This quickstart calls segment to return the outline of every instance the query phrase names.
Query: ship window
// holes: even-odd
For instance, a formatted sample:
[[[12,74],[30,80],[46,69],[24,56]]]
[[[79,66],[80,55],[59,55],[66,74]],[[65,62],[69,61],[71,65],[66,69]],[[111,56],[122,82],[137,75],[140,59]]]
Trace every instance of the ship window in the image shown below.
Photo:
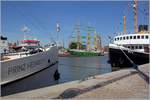
[[[116,37],[114,40],[116,41]]]
[[[134,46],[130,47],[133,49],[134,49]]]
[[[127,47],[130,48],[130,46]]]
[[[144,36],[142,34],[141,38],[144,39]]]
[[[120,37],[120,40],[122,40],[122,37]]]
[[[126,38],[127,39],[129,39],[128,35]]]
[[[137,36],[138,39],[140,39],[140,36]]]
[[[123,37],[123,40],[125,40],[125,37]]]
[[[147,34],[145,38],[148,39],[148,35]]]
[[[134,39],[136,39],[136,36],[134,36]]]
[[[119,40],[119,37],[116,39]]]
[[[142,49],[142,46],[139,46],[139,49]]]
[[[132,39],[132,36],[130,36],[130,39]]]

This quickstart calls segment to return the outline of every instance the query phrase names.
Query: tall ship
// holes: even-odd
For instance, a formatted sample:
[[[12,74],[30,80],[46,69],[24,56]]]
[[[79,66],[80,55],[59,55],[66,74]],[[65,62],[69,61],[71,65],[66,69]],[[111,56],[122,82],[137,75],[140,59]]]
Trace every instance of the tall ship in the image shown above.
[[[59,79],[58,66],[52,66],[58,62],[58,49],[56,45],[57,44],[48,44],[44,46],[40,45],[40,41],[36,39],[31,39],[27,38],[21,41],[19,45],[13,44],[8,42],[6,37],[1,36],[0,41],[0,46],[4,48],[1,48],[1,60],[0,58],[1,67],[0,65],[1,71],[1,76],[0,85],[3,85],[26,77],[42,70],[49,67],[51,68],[51,79],[54,80],[54,81]]]
[[[69,53],[74,56],[98,56],[102,55],[101,39],[101,38],[96,32],[95,28],[88,26],[82,30],[85,30],[87,32],[86,35],[86,36],[81,35],[83,34],[79,34],[81,33],[81,29],[80,24],[77,24],[75,28],[75,32],[74,30],[75,35],[71,37],[72,40],[70,41],[69,46]],[[91,34],[91,33],[95,35],[93,37]],[[91,42],[93,39],[93,43]]]
[[[150,55],[149,48],[150,32],[148,28],[148,25],[138,25],[137,18],[137,0],[134,0],[133,8],[134,12],[134,31],[136,31],[132,34],[127,34],[126,31],[126,16],[124,16],[124,33],[118,35],[114,37],[113,42],[109,44],[109,59],[112,67],[130,67],[137,66],[142,64],[149,63],[149,57]]]

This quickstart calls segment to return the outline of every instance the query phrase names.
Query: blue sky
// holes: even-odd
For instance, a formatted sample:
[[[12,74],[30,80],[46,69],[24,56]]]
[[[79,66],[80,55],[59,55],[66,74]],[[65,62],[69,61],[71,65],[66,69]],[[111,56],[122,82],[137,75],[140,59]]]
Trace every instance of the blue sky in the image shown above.
[[[56,40],[57,35],[56,28],[56,22],[60,22],[61,31],[59,34],[60,42],[64,39],[66,47],[69,41],[69,37],[71,36],[75,26],[80,19],[80,24],[84,27],[88,26],[89,25],[95,27],[96,30],[99,35],[101,35],[103,45],[107,45],[109,43],[108,39],[108,35],[109,35],[113,36],[115,32],[121,32],[123,31],[123,27],[122,23],[124,13],[127,17],[127,31],[131,33],[134,31],[133,28],[133,9],[127,5],[130,5],[134,2],[128,1],[92,1],[88,2],[74,1],[75,2],[69,1],[56,2],[48,1],[23,1],[25,2],[17,1],[2,1],[1,5],[2,33],[6,36],[7,36],[10,41],[22,40],[23,38],[23,32],[21,32],[21,28],[25,25],[31,29],[30,33],[28,33],[30,36],[35,37],[38,39],[40,39],[43,44],[48,42],[52,38]],[[145,2],[138,2],[140,8],[140,12],[138,14],[138,24],[148,24],[149,21],[148,16],[143,17],[143,15],[142,11],[144,8],[148,12],[149,7],[148,2],[144,1]],[[82,30],[81,29],[81,34],[86,34],[86,31]],[[91,35],[93,34],[92,32]]]

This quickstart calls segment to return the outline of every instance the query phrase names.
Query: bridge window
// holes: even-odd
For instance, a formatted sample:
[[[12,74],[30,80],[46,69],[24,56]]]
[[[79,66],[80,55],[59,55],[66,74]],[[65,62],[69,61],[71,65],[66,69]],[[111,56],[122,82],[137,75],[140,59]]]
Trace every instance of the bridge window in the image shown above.
[[[132,36],[130,36],[130,39],[132,39]]]
[[[144,39],[144,35],[142,35],[141,38]]]

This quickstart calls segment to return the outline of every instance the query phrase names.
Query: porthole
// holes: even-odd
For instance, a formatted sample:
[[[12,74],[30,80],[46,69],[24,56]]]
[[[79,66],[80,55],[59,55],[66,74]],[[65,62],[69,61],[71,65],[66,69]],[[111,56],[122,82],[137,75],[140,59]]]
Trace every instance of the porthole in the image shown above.
[[[134,39],[136,39],[136,36],[134,36]]]
[[[128,40],[129,38],[127,35],[126,39]]]
[[[138,46],[135,46],[135,49],[138,49]]]
[[[139,49],[142,49],[142,46],[139,46]]]
[[[48,59],[48,63],[50,63],[50,59]]]
[[[122,40],[122,37],[120,37],[120,40]]]
[[[125,40],[125,37],[123,37],[123,40]]]
[[[148,35],[146,35],[145,38],[148,39]]]
[[[130,39],[132,39],[132,36],[130,36]]]

